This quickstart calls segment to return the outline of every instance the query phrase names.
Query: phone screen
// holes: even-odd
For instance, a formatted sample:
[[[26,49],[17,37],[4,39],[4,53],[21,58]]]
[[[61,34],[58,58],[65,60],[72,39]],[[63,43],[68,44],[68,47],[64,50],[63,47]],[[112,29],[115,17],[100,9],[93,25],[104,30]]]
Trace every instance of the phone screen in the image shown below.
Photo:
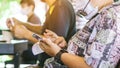
[[[41,41],[42,39],[39,35],[35,34],[31,35],[38,40]]]

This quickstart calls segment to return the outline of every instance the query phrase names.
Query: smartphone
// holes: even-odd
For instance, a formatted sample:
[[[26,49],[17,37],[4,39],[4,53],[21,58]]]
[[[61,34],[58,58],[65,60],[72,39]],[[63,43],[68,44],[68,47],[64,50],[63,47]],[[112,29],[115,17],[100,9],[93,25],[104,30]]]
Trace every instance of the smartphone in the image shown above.
[[[43,38],[38,35],[34,33],[32,36],[38,40],[41,41],[42,39]]]

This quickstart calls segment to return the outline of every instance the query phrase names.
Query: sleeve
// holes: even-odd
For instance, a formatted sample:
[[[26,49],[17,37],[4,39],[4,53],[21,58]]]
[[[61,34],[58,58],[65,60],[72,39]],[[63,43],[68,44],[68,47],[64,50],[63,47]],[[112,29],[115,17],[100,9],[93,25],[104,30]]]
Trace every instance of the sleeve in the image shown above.
[[[66,39],[70,25],[70,16],[68,10],[63,8],[62,6],[61,8],[57,8],[57,9],[55,13],[56,16],[54,21],[55,21],[56,26],[55,27],[54,31],[58,34],[64,36]]]
[[[42,24],[39,17],[36,15],[35,18],[35,23]]]
[[[41,24],[40,18],[34,13],[29,19],[28,17],[28,22],[35,24]]]
[[[61,36],[64,36],[65,39],[67,37],[68,31],[70,26],[70,14],[69,14],[69,10],[67,9],[67,7],[64,7],[64,6],[55,6],[54,10],[53,11],[52,14],[50,15],[50,20],[49,21],[47,21],[48,24],[46,24],[47,26],[46,27],[54,32],[57,34]],[[48,25],[48,24],[50,24]],[[48,22],[49,22],[49,23]]]

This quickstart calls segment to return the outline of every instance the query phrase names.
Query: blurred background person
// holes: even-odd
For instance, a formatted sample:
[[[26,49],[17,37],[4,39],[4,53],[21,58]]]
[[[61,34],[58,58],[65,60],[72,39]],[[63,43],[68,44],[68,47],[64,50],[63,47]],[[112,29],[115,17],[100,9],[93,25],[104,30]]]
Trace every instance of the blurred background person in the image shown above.
[[[21,0],[20,4],[21,6],[21,12],[22,14],[27,16],[28,18],[27,22],[34,24],[41,24],[40,18],[34,13],[35,5],[35,4],[34,0]]]
[[[34,11],[36,6],[35,5],[35,1],[33,0],[21,0],[20,2],[21,8],[21,12],[22,14],[27,16],[28,17],[27,22],[33,24],[41,25],[41,23],[40,18],[36,15]],[[28,50],[24,51],[22,55],[22,63],[26,63],[33,64],[31,63],[35,64],[37,61],[37,56],[34,56],[32,52],[32,47],[33,43],[29,41],[28,44]]]
[[[43,32],[46,30],[44,29],[49,29],[53,31],[57,34],[64,37],[66,40],[67,41],[71,38],[72,34],[73,36],[76,31],[75,20],[75,15],[72,5],[66,0],[47,0],[43,1],[49,6],[48,12],[46,14],[46,19],[44,25],[42,26],[34,24],[26,23],[20,21],[14,18],[13,19],[13,20],[15,24],[15,26],[12,26],[9,20],[7,23],[7,24],[11,31],[13,31],[14,35],[19,38],[24,38],[29,40],[33,42],[39,42],[34,38],[31,36],[35,33],[36,33],[40,35],[44,33]],[[40,60],[41,60],[43,61],[40,61],[40,63],[43,67],[44,60],[46,59],[45,57],[47,56],[43,55]]]
[[[39,25],[41,25],[41,23],[40,19],[34,12],[35,7],[35,3],[34,0],[21,0],[20,3],[21,8],[21,12],[22,14],[27,16],[28,20],[27,18],[27,23]],[[22,55],[22,63],[31,64],[35,64],[37,60],[37,56],[34,56],[32,52],[32,47],[33,43],[29,41],[28,44],[28,50],[26,50],[22,53],[21,57]],[[17,39],[19,38],[14,38]]]

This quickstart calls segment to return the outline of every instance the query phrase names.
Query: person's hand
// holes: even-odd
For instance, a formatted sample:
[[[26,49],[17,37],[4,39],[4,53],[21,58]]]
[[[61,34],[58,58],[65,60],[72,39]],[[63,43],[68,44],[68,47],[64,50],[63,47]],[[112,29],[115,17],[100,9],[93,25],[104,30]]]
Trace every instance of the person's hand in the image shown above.
[[[55,39],[58,38],[58,35],[52,31],[47,29],[46,29],[44,33],[43,32],[44,37],[51,39],[53,41],[57,40]]]
[[[6,21],[7,26],[9,27],[10,25],[12,25],[12,21],[13,21],[14,24],[14,26],[15,24],[21,24],[21,23],[24,23],[16,19],[16,18],[9,18]],[[11,20],[13,20],[11,21]]]
[[[12,26],[10,18],[9,17],[6,21],[6,24],[9,29],[10,29],[11,25]]]
[[[17,25],[21,24],[22,26],[21,21],[18,20],[14,18],[9,18],[6,20],[6,24],[8,28],[12,31],[13,31],[13,27],[16,25]]]
[[[15,37],[20,38],[25,38],[25,34],[27,33],[28,29],[23,25],[22,25],[20,21],[14,18],[8,18],[6,22],[6,24]]]
[[[62,37],[58,36],[60,37],[56,38],[57,39],[53,42],[59,46],[59,47],[64,48],[67,46],[67,42],[65,41],[64,37]]]
[[[42,50],[44,50],[47,54],[51,56],[55,56],[61,49],[57,44],[53,43],[50,39],[46,38],[42,38],[44,39],[41,41],[39,46],[40,46]]]
[[[59,36],[55,33],[54,32],[47,29],[46,28],[44,35],[44,37],[51,39],[52,41],[53,42],[62,48],[64,48],[67,44],[64,38],[60,36]]]
[[[13,35],[18,38],[22,39],[25,38],[25,34],[26,36],[29,30],[23,25],[18,24],[20,25],[15,25],[12,30]]]

